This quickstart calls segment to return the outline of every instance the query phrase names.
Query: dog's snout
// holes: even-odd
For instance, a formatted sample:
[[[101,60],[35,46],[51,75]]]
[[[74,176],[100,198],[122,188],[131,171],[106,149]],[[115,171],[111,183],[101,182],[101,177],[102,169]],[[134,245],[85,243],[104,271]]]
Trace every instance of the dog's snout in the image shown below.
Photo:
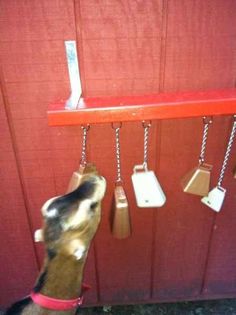
[[[104,177],[103,176],[99,176],[99,180],[105,183],[106,183],[106,181]]]

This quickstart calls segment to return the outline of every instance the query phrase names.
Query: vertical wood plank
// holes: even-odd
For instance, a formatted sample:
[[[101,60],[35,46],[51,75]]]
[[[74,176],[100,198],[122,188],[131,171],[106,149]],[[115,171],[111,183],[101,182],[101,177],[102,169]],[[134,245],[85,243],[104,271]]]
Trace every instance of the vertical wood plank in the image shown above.
[[[166,206],[161,209],[157,209],[156,232],[156,250],[154,280],[154,298],[160,300],[171,300],[197,297],[201,293],[204,276],[211,230],[214,220],[214,213],[211,211],[200,202],[201,197],[183,193],[180,182],[182,177],[193,168],[198,165],[198,159],[200,151],[202,132],[203,125],[201,119],[189,119],[176,121],[172,120],[162,122],[161,153],[159,174],[161,182],[166,189],[167,199]],[[215,159],[216,153],[218,149],[215,139],[222,134],[217,123],[214,120],[214,128],[210,129],[206,157],[207,162],[216,166]],[[214,183],[215,176],[211,179]]]
[[[67,184],[74,168],[70,158],[71,150],[79,150],[80,134],[71,129],[66,130],[58,129],[50,130],[47,124],[46,110],[49,102],[67,98],[70,93],[70,89],[64,45],[64,40],[76,40],[74,0],[32,1],[17,2],[13,0],[8,2],[0,2],[0,8],[1,42],[0,55],[6,89],[18,153],[18,162],[21,172],[21,177],[26,195],[30,221],[31,233],[42,224],[40,209],[45,200],[65,191],[64,187],[61,183],[61,179]],[[94,290],[88,296],[87,302],[96,303],[96,288],[95,269],[93,259],[93,251],[91,251],[87,273]],[[38,259],[42,262],[44,253],[43,246],[39,244],[36,251]],[[1,281],[11,291],[13,283],[9,281]],[[11,167],[6,167],[4,159],[5,173],[14,168],[13,162],[9,160]],[[22,296],[27,293],[22,287]],[[9,216],[12,208],[7,207]],[[5,254],[12,257],[6,250]],[[78,160],[79,152],[76,153]],[[30,276],[34,275],[31,271]]]
[[[132,95],[146,93],[153,93],[157,91],[159,86],[160,46],[160,33],[162,22],[162,1],[149,1],[145,3],[129,1],[107,2],[88,1],[76,1],[77,11],[77,27],[79,35],[78,41],[79,53],[82,57],[83,78],[84,96],[118,95]],[[144,18],[149,15],[148,19]]]
[[[151,273],[152,241],[152,220],[153,216],[152,209],[138,209],[136,206],[133,189],[131,183],[130,178],[134,164],[139,164],[143,162],[143,129],[140,122],[135,124],[125,124],[121,131],[121,152],[122,174],[124,181],[124,185],[128,200],[131,217],[132,231],[132,235],[130,238],[123,240],[114,239],[110,230],[110,219],[113,203],[113,192],[116,176],[115,145],[115,136],[114,132],[109,125],[103,126],[96,126],[91,137],[91,160],[96,162],[98,168],[108,181],[108,190],[103,205],[103,215],[101,225],[95,240],[97,252],[97,266],[98,270],[100,303],[128,303],[139,300],[145,301],[150,299]],[[156,139],[155,135],[156,127],[154,123],[150,136],[149,166],[153,169],[155,160],[154,151]],[[127,149],[130,145],[130,141],[132,141],[132,150]]]
[[[234,230],[236,217],[235,214],[235,203],[236,203],[234,190],[235,180],[232,173],[235,166],[235,144],[232,149],[232,154],[229,160],[222,186],[227,189],[225,200],[221,212],[215,216],[214,231],[208,258],[203,290],[203,294],[222,294],[222,292],[234,294],[236,288],[235,285],[236,273],[234,268],[236,259],[234,248],[235,240],[235,235]],[[224,123],[222,132],[220,136],[221,140],[220,154],[219,158],[218,177],[223,158],[224,152],[225,152],[232,126],[232,118],[228,118]]]
[[[234,54],[236,46],[235,41],[236,31],[231,26],[235,18],[236,2],[229,0],[225,1],[219,0],[213,2],[209,1],[200,1],[188,0],[184,1],[170,0],[168,6],[168,22],[167,31],[166,50],[165,91],[195,90],[231,87],[235,86],[235,61]]]
[[[34,283],[35,277],[38,270],[37,265],[28,218],[26,211],[24,198],[21,187],[18,170],[16,163],[16,159],[13,148],[12,139],[5,110],[1,89],[0,90],[0,103],[1,141],[0,174],[1,179],[0,202],[1,200],[0,213],[0,219],[1,223],[0,230],[1,239],[0,262],[1,266],[0,281],[0,305],[5,306],[17,299],[21,298],[24,294],[28,293]],[[20,281],[24,278],[24,282]]]
[[[215,214],[209,209],[200,203],[200,198],[181,193],[180,182],[181,177],[196,164],[199,153],[202,129],[201,125],[195,120],[162,121],[161,153],[160,172],[164,174],[162,183],[167,185],[168,202],[166,208],[167,212],[159,211],[157,217],[156,235],[157,253],[155,258],[156,268],[154,280],[154,298],[159,300],[168,299],[180,299],[201,296],[203,286],[206,293],[212,292],[219,293],[227,292],[223,286],[217,291],[213,290],[215,283],[209,283],[217,275],[211,255],[208,259],[209,250],[212,254],[215,248],[211,248],[211,237],[213,231],[213,245],[223,249],[218,237],[214,242],[215,228]],[[218,1],[214,2],[196,1],[181,1],[169,0],[168,5],[167,35],[165,43],[164,91],[198,90],[214,88],[233,87],[235,83],[235,61],[234,54],[235,48],[234,39],[235,33],[230,26],[229,22],[233,17],[235,3],[231,1]],[[208,161],[214,165],[212,177],[213,186],[217,181],[217,177],[223,153],[222,142],[226,136],[227,125],[230,118],[216,118],[211,128],[207,151]],[[227,283],[227,271],[223,272],[223,265],[221,269],[222,278]],[[226,263],[225,267],[231,270],[232,263]],[[204,286],[206,276],[209,281],[205,287]],[[208,273],[213,276],[208,278]],[[230,205],[233,206],[233,198]],[[221,221],[219,216],[217,222]],[[232,244],[230,239],[228,244]],[[212,267],[215,273],[211,271]]]
[[[151,1],[144,4],[131,1],[101,2],[91,1],[76,1],[77,10],[77,25],[79,54],[82,58],[84,96],[113,95],[131,95],[156,92],[159,87],[160,43],[160,32],[162,21],[162,1]],[[91,128],[91,148],[90,155],[108,181],[108,189],[103,207],[103,219],[95,241],[97,274],[99,287],[99,303],[127,303],[131,301],[146,300],[150,298],[152,260],[152,244],[153,232],[151,228],[153,215],[152,210],[145,212],[136,208],[133,191],[130,180],[134,163],[142,163],[143,137],[143,130],[141,124],[125,124],[121,131],[122,167],[126,191],[129,199],[133,231],[132,238],[122,241],[116,240],[111,236],[110,227],[110,219],[113,197],[114,182],[116,174],[114,135],[110,126],[96,126],[96,133]],[[155,149],[155,133],[156,127],[154,123],[150,144],[150,165],[154,163],[155,158],[152,154]],[[130,152],[130,140],[134,146]],[[149,19],[143,18],[148,15]]]
[[[81,0],[21,1],[0,1],[0,54],[9,104],[19,157],[19,163],[26,193],[32,230],[39,227],[41,222],[39,209],[44,201],[54,195],[64,193],[71,174],[78,165],[81,145],[80,127],[53,128],[49,129],[46,122],[46,109],[49,102],[68,97],[70,92],[63,41],[77,37],[83,85],[84,96],[112,96],[147,94],[162,91],[176,91],[231,87],[235,86],[235,30],[232,26],[235,19],[235,0],[197,1],[193,0],[109,1]],[[130,180],[133,165],[142,162],[143,132],[140,124],[124,124],[121,133],[122,161],[125,186],[130,204],[133,234],[129,240],[121,241],[113,239],[110,232],[109,223],[115,175],[114,136],[109,125],[92,127],[89,136],[89,158],[96,163],[101,173],[108,179],[108,189],[103,208],[103,219],[89,256],[85,278],[95,288],[88,295],[87,303],[130,303],[134,301],[198,298],[203,287],[205,294],[235,293],[235,281],[233,241],[235,197],[231,193],[234,181],[228,172],[225,182],[229,192],[222,213],[217,216],[199,202],[199,198],[182,193],[179,183],[181,176],[197,163],[200,145],[202,126],[200,120],[194,119],[153,123],[150,141],[150,168],[155,169],[168,198],[166,205],[160,209],[137,209]],[[23,257],[31,235],[25,215],[25,210],[19,183],[15,178],[17,173],[9,131],[4,111],[0,105],[2,139],[0,146],[2,154],[0,161],[2,180],[0,195],[5,211],[0,211],[5,227],[1,233],[19,253]],[[4,267],[3,278],[11,269],[13,275],[17,276],[22,264],[27,266],[22,275],[27,279],[24,289],[20,281],[16,286],[10,279],[2,278],[0,292],[13,292],[12,299],[25,290],[37,267],[25,263],[34,255],[33,250],[12,265],[12,253],[4,246],[1,252]],[[212,183],[216,183],[230,124],[230,118],[218,118],[214,120],[207,150],[208,161],[214,164]],[[40,245],[37,249],[37,256],[42,260],[43,249]],[[9,298],[2,293],[1,297],[4,304]],[[21,218],[15,222],[20,212]]]

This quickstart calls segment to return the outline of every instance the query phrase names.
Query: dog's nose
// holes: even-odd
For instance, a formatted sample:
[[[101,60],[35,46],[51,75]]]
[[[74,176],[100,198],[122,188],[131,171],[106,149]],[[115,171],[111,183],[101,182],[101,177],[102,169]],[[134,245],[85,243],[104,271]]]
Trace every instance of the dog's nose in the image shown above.
[[[97,176],[99,177],[99,181],[103,183],[105,186],[106,184],[106,180],[103,176],[99,175],[101,176]]]
[[[100,191],[101,198],[103,198],[106,190],[106,179],[102,176],[98,176],[98,186],[100,187],[99,191]]]

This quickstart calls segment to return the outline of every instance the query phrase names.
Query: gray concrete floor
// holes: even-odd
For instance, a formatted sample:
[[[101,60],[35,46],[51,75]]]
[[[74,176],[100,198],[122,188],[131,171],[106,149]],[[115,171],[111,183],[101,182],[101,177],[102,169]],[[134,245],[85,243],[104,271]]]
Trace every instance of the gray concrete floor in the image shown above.
[[[94,308],[82,309],[77,313],[80,315],[95,315],[99,314],[104,315],[236,315],[236,299],[226,299],[224,300],[205,301],[195,302],[169,303],[157,304],[138,305],[120,306],[115,306],[110,309],[112,310],[107,309],[107,313],[102,308]]]
[[[78,315],[236,315],[236,299],[226,299],[222,300],[205,301],[191,302],[172,303],[154,304],[136,305],[118,306],[114,306],[111,308],[108,307],[104,308],[100,307],[90,308],[83,308],[78,310]],[[4,314],[0,309],[0,315]]]

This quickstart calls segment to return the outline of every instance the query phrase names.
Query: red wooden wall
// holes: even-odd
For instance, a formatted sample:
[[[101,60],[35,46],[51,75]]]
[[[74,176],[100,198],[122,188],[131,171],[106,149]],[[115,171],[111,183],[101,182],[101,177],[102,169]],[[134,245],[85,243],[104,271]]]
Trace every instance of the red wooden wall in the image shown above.
[[[69,95],[69,84],[63,40],[77,39],[81,74],[84,96],[133,95],[173,91],[195,90],[234,87],[236,76],[236,29],[234,25],[236,14],[236,2],[232,0],[137,0],[42,0],[8,1],[0,0],[0,56],[1,78],[0,113],[0,173],[1,177],[0,188],[1,207],[0,216],[0,305],[4,305],[28,293],[34,282],[43,253],[42,246],[33,244],[32,237],[34,230],[40,226],[41,218],[39,209],[44,201],[50,197],[64,192],[72,172],[78,166],[81,137],[80,127],[47,127],[46,109],[49,103]],[[102,222],[89,256],[85,277],[94,288],[87,296],[86,304],[98,304],[169,301],[231,296],[236,297],[236,236],[235,232],[236,212],[235,182],[230,172],[236,161],[232,156],[224,183],[228,191],[222,213],[216,214],[199,202],[200,198],[182,193],[179,178],[197,163],[201,141],[202,119],[181,119],[152,122],[149,152],[149,167],[156,171],[167,196],[167,204],[161,209],[138,209],[135,205],[130,178],[134,164],[142,162],[143,132],[140,123],[125,123],[121,131],[122,169],[130,205],[133,233],[131,239],[120,241],[112,238],[108,224],[112,201],[112,193],[115,179],[114,134],[109,124],[92,126],[89,135],[89,159],[96,163],[101,172],[108,179],[108,189],[104,204]],[[212,183],[216,184],[230,128],[230,117],[215,118],[210,130],[206,161],[214,165]]]

